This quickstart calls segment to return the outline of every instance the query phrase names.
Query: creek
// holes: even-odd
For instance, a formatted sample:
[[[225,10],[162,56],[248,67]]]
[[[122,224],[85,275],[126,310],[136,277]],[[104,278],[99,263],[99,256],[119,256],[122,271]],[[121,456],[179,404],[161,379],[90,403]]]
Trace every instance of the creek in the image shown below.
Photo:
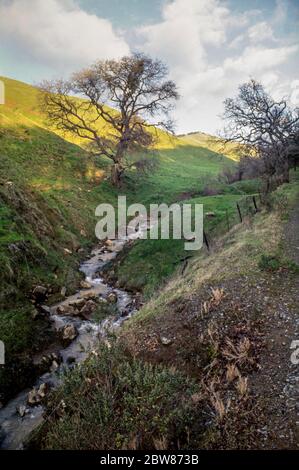
[[[105,340],[108,335],[118,330],[124,322],[137,312],[134,296],[124,289],[116,288],[108,282],[99,274],[106,264],[113,260],[129,241],[140,238],[144,232],[149,229],[148,221],[144,220],[140,224],[137,232],[113,241],[110,246],[104,245],[93,249],[89,258],[81,264],[80,271],[84,273],[86,282],[92,287],[85,289],[81,289],[73,295],[69,296],[59,303],[50,307],[50,319],[55,330],[60,332],[65,326],[74,325],[78,336],[66,347],[60,350],[59,354],[61,362],[55,370],[51,370],[40,376],[33,385],[36,390],[43,384],[53,389],[59,385],[63,370],[80,363],[85,360],[92,350],[96,349],[99,342]],[[44,407],[40,402],[34,406],[28,406],[28,394],[31,389],[25,389],[7,403],[0,411],[0,449],[23,449],[29,436],[44,420]],[[112,292],[117,299],[115,304],[117,313],[98,322],[76,316],[57,314],[58,306],[63,308],[81,299],[99,298],[105,300]]]

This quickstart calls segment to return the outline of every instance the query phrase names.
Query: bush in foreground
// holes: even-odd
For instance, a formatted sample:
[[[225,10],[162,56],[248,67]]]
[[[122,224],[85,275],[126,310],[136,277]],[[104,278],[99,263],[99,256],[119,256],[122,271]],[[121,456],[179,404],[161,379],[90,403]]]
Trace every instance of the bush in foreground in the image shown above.
[[[174,370],[148,364],[127,356],[119,346],[106,347],[102,346],[99,351],[82,365],[67,373],[62,386],[51,394],[48,401],[48,410],[46,422],[40,430],[38,438],[39,446],[45,449],[173,449],[192,447],[200,437],[203,420],[197,386],[193,381]]]

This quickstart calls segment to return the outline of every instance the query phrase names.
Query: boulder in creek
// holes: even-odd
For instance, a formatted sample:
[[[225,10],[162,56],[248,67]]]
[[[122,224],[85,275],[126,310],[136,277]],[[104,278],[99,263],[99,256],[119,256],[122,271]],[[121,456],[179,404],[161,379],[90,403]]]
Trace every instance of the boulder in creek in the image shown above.
[[[52,372],[56,371],[59,367],[59,365],[57,361],[55,360],[53,360],[53,361],[50,368],[50,372]]]
[[[37,388],[33,388],[28,394],[27,401],[29,405],[33,406],[39,404],[46,395],[46,392],[47,394],[49,388],[48,384],[44,383],[43,383]]]
[[[64,285],[61,289],[61,292],[60,292],[63,297],[67,296],[66,295],[67,289]]]
[[[83,289],[88,289],[92,288],[92,284],[91,284],[88,282],[84,280],[83,279],[80,283],[80,287]]]
[[[110,246],[107,246],[107,250],[112,253],[117,253],[121,251],[122,251],[122,246],[115,243]]]
[[[68,302],[70,306],[75,308],[79,310],[85,305],[86,301],[86,299],[82,298],[78,299]]]
[[[76,312],[73,306],[69,304],[64,304],[66,305],[58,305],[56,309],[56,313],[59,315],[75,315],[76,313]]]
[[[40,313],[46,315],[50,315],[51,310],[49,309],[51,308],[46,305],[42,305],[40,306],[39,307]]]
[[[88,292],[89,291],[85,292],[81,292],[80,294],[80,298],[85,299],[85,301],[90,300],[95,300],[93,301],[97,300],[98,296],[98,295],[93,292]]]
[[[41,358],[35,361],[35,366],[37,370],[40,375],[44,374],[45,372],[52,371],[53,369],[53,363],[57,364],[57,369],[62,360],[62,358],[60,354],[52,353],[47,353],[49,354],[44,354]]]
[[[107,297],[107,301],[110,303],[114,304],[117,303],[118,298],[116,293],[115,292],[111,292]]]
[[[38,392],[38,394],[41,399],[45,397],[48,390],[48,385],[46,383],[42,383],[38,389],[37,394]]]
[[[80,315],[84,317],[87,317],[93,313],[96,309],[96,304],[92,299],[88,300],[80,311]]]
[[[37,285],[33,290],[32,294],[36,302],[39,303],[43,302],[46,298],[47,296],[48,290],[45,286]]]
[[[62,328],[61,331],[61,336],[62,340],[66,342],[70,342],[74,340],[78,335],[78,333],[76,327],[72,324],[68,324]]]
[[[24,417],[25,415],[28,411],[28,410],[25,405],[18,405],[16,408],[17,413],[21,416],[19,417]]]

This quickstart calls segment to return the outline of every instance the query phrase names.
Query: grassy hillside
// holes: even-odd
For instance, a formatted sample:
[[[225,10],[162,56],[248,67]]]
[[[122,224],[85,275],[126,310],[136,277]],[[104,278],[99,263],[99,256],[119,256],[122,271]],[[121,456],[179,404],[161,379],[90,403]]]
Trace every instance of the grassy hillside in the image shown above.
[[[180,135],[178,137],[180,141],[184,142],[189,145],[202,147],[207,148],[214,152],[218,153],[223,154],[229,158],[237,161],[239,157],[238,154],[238,148],[237,144],[229,143],[225,144],[223,140],[217,137],[201,132],[191,132],[191,133]]]
[[[35,319],[34,310],[30,298],[33,287],[39,284],[46,285],[54,298],[58,299],[61,287],[65,285],[68,294],[76,287],[78,280],[78,260],[84,253],[79,254],[78,249],[86,249],[94,243],[95,207],[102,202],[116,203],[117,194],[108,181],[109,163],[106,159],[93,159],[84,149],[80,140],[61,135],[48,127],[38,103],[38,92],[34,87],[17,81],[1,77],[5,84],[6,104],[0,107],[0,256],[1,264],[0,323],[1,339],[5,341],[8,361],[3,379],[8,389],[16,389],[25,384],[15,381],[16,375],[20,378],[26,376],[21,371],[23,366],[30,369],[29,352],[40,347],[48,335],[47,326],[43,321]],[[222,165],[229,159],[207,149],[188,145],[159,131],[159,140],[155,149],[151,150],[148,156],[156,159],[158,164],[155,172],[149,175],[141,176],[131,171],[121,192],[127,194],[129,202],[175,202],[183,194],[201,191],[209,177],[216,176]],[[170,245],[175,262],[167,260],[168,245],[162,243],[162,252],[157,246],[153,247],[150,241],[144,243],[140,263],[147,259],[146,263],[154,265],[157,257],[164,259],[165,269],[161,267],[158,279],[172,273],[181,255],[181,246]],[[129,263],[137,257],[133,251]],[[140,272],[140,278],[147,274]]]

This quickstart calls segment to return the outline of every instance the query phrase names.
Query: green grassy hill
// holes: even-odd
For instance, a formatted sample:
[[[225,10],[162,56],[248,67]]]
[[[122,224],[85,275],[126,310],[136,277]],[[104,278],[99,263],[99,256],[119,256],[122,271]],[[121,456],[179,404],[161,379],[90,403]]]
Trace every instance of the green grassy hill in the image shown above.
[[[229,158],[233,160],[238,160],[238,145],[233,143],[225,143],[222,139],[203,132],[191,132],[191,133],[179,135],[178,138],[183,142],[189,145],[202,147],[207,148],[217,153],[223,154]]]
[[[78,254],[79,247],[87,250],[94,242],[95,207],[102,202],[116,203],[117,193],[109,182],[109,162],[102,158],[95,159],[89,155],[79,141],[68,136],[64,138],[48,127],[38,105],[38,92],[36,88],[18,81],[1,77],[5,84],[6,104],[0,106],[0,257],[2,267],[0,278],[1,287],[0,298],[0,330],[6,346],[9,363],[5,372],[15,377],[15,358],[18,358],[18,378],[26,375],[20,373],[20,354],[24,359],[24,364],[30,368],[27,358],[30,351],[37,349],[45,339],[43,322],[34,320],[34,313],[30,297],[31,289],[38,284],[47,285],[52,291],[53,298],[58,298],[61,287],[65,285],[68,293],[75,289],[78,281],[78,261],[85,253]],[[185,142],[161,132],[158,143],[148,156],[157,160],[157,168],[152,174],[140,176],[133,170],[128,174],[121,194],[127,194],[129,202],[139,202],[147,204],[154,202],[171,202],[200,193],[210,179],[215,179],[224,164],[234,164],[229,158],[207,148]],[[123,270],[134,285],[136,273],[143,281],[138,284],[143,285],[145,277],[152,288],[175,270],[181,259],[182,245],[172,241],[155,245],[149,240],[128,253]],[[158,273],[152,282],[149,266]],[[14,379],[13,389],[25,385]],[[5,376],[6,385],[11,388],[10,378]],[[134,276],[131,269],[127,269],[128,264],[133,267]]]

